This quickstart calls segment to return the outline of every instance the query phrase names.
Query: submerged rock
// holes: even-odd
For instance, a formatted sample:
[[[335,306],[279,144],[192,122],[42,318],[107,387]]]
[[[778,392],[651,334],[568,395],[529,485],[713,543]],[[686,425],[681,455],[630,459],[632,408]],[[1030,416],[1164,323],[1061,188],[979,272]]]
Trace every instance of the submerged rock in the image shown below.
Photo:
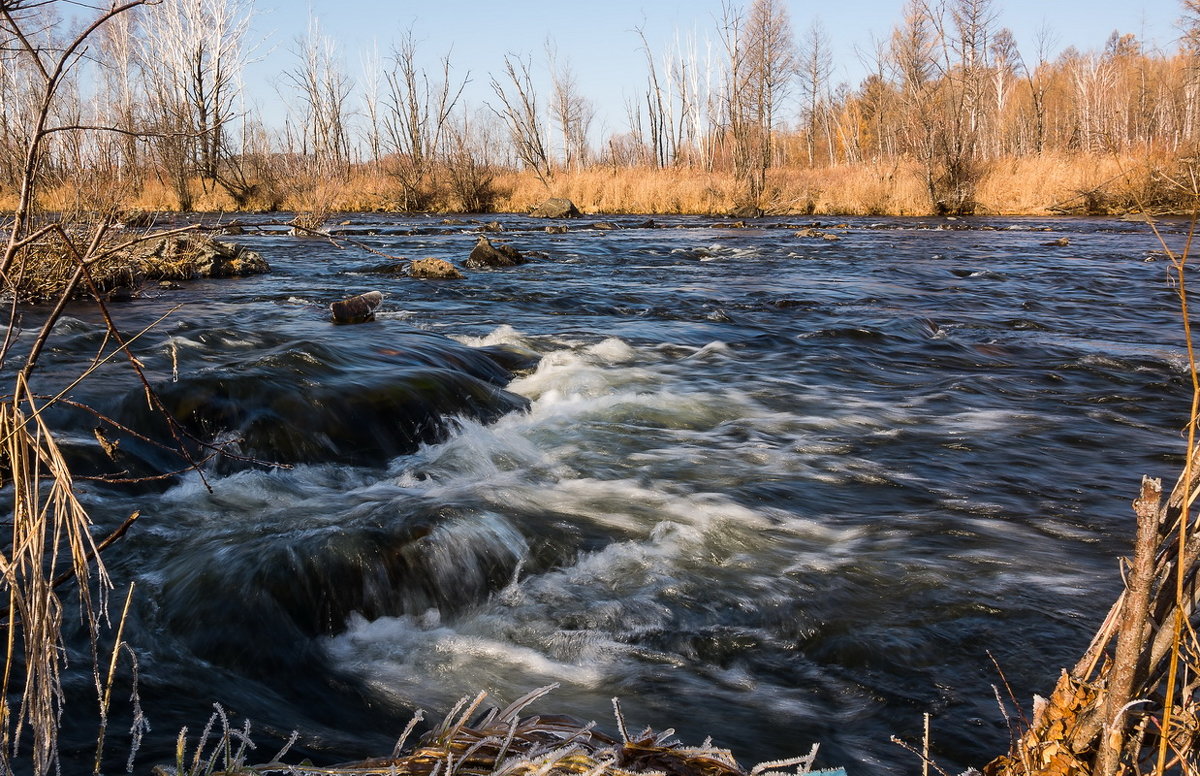
[[[464,264],[469,268],[510,267],[526,263],[527,259],[519,252],[510,246],[503,244],[493,245],[487,237],[481,236]]]
[[[391,333],[368,348],[343,348],[336,344],[305,340],[266,342],[253,352],[232,354],[224,362],[155,386],[164,409],[190,436],[206,445],[228,439],[228,454],[213,462],[222,471],[246,468],[254,463],[344,463],[382,466],[395,456],[415,452],[420,445],[442,441],[461,417],[490,423],[506,413],[527,409],[529,401],[502,388],[513,378],[511,354],[483,352],[431,333]],[[173,439],[162,414],[148,407],[142,389],[127,393],[115,415],[123,425],[150,439]],[[162,452],[135,439],[124,439],[121,447],[155,456]],[[180,469],[176,461],[163,464],[164,471]],[[200,459],[211,454],[206,446]]]
[[[582,214],[570,199],[558,197],[554,197],[547,200],[533,210],[529,215],[539,218],[576,218]]]
[[[414,259],[409,266],[408,273],[413,278],[436,279],[464,279],[465,277],[460,271],[449,262],[441,259],[434,258]]]

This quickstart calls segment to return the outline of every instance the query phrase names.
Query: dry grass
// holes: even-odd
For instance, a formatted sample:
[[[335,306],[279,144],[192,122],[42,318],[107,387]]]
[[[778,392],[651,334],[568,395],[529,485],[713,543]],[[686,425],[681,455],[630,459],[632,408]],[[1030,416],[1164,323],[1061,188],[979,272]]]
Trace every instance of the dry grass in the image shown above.
[[[809,772],[818,749],[815,745],[806,756],[761,764],[744,770],[729,751],[707,742],[695,748],[676,741],[673,729],[657,733],[648,728],[631,736],[615,698],[614,705],[619,739],[595,730],[595,722],[583,723],[564,716],[521,715],[527,707],[557,687],[553,685],[532,691],[505,708],[479,713],[487,693],[461,700],[435,729],[424,735],[414,748],[404,753],[403,746],[424,715],[419,711],[399,738],[391,756],[330,767],[285,764],[283,759],[296,736],[268,763],[248,766],[245,759],[253,748],[247,726],[235,731],[219,706],[188,761],[186,729],[179,738],[175,766],[154,768],[155,776],[260,776],[271,773],[311,776],[339,774],[369,776],[631,776],[635,774],[685,776],[798,776]]]
[[[501,179],[511,194],[500,202],[500,210],[520,212],[529,210],[551,195],[570,198],[585,213],[685,214],[723,215],[735,210],[741,191],[731,172],[708,172],[692,168],[623,168],[599,167],[581,171],[557,174],[548,191],[533,174],[509,173]],[[771,171],[767,183],[766,213],[781,215],[810,214],[909,215],[928,212],[918,178],[905,167],[862,164],[819,169],[782,168]]]
[[[80,299],[96,293],[105,294],[120,289],[135,289],[143,282],[165,280],[169,281],[251,274],[268,271],[268,267],[258,254],[233,244],[219,242],[199,234],[187,234],[191,227],[173,230],[141,233],[102,229],[86,252],[82,252],[79,232],[57,231],[22,248],[4,290],[15,300],[25,303],[53,302],[63,296]]]
[[[15,742],[27,736],[31,739],[27,756],[35,774],[53,772],[57,761],[57,729],[62,700],[59,677],[64,606],[55,589],[64,572],[81,580],[88,580],[90,562],[94,557],[102,597],[108,582],[89,531],[90,519],[76,497],[71,474],[42,418],[40,403],[19,374],[11,395],[0,404],[0,470],[12,490],[12,540],[0,553],[0,565],[7,601],[4,626],[5,653],[3,694],[0,698],[0,770],[12,773]],[[82,611],[94,634],[98,621],[86,583],[77,586]],[[9,699],[20,696],[20,706],[14,710]]]
[[[981,215],[1044,215],[1058,213],[1118,213],[1132,211],[1138,198],[1159,209],[1178,208],[1162,178],[1178,174],[1180,162],[1169,155],[1151,150],[1120,155],[1052,153],[987,161],[975,191]],[[494,181],[494,212],[527,212],[552,195],[570,198],[584,213],[673,214],[725,215],[738,204],[740,190],[731,173],[693,168],[614,167],[598,165],[585,170],[557,172],[548,188],[533,172],[498,171]],[[799,166],[776,168],[769,173],[764,207],[769,214],[886,215],[912,216],[932,213],[919,165],[909,160],[890,160],[811,169]],[[402,198],[400,183],[378,166],[356,166],[344,181],[293,175],[278,176],[287,183],[264,189],[245,203],[245,209],[316,213],[395,211]],[[160,181],[151,176],[138,187],[103,181],[98,187],[63,184],[46,189],[39,204],[46,210],[68,213],[96,212],[98,201],[115,201],[128,210],[171,211],[175,205],[174,193]],[[192,181],[196,210],[211,212],[234,212],[238,206],[225,191]],[[439,185],[428,193],[429,207],[434,212],[463,212],[463,203],[449,186]],[[14,194],[0,194],[0,208],[12,208]]]

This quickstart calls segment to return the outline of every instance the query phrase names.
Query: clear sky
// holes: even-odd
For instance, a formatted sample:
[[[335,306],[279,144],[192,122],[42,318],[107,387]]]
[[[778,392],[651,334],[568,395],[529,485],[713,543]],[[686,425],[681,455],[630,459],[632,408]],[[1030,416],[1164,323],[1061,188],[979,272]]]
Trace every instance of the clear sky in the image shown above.
[[[532,56],[536,72],[544,72],[546,40],[554,40],[561,58],[570,62],[582,91],[596,107],[595,132],[619,131],[625,127],[625,100],[637,97],[645,87],[644,55],[635,28],[641,27],[657,53],[665,50],[674,38],[690,36],[715,46],[721,0],[619,0],[535,2],[489,0],[485,2],[346,0],[256,0],[255,38],[265,40],[260,49],[260,61],[247,73],[251,93],[269,118],[278,108],[277,90],[272,85],[282,71],[293,66],[295,42],[306,30],[309,12],[315,14],[324,33],[337,40],[347,73],[361,80],[363,54],[375,48],[385,56],[401,32],[411,27],[420,43],[418,58],[429,68],[436,68],[438,58],[449,50],[456,73],[472,78],[467,94],[474,103],[494,98],[488,86],[489,74],[500,74],[505,53]],[[995,0],[1000,24],[1013,30],[1023,55],[1032,61],[1039,29],[1051,31],[1055,53],[1071,45],[1083,50],[1099,50],[1112,31],[1132,32],[1150,44],[1166,49],[1176,46],[1179,0]],[[873,40],[884,40],[900,16],[903,0],[784,0],[797,34],[819,18],[832,43],[835,66],[832,82],[856,86],[868,69],[864,62],[874,48]]]

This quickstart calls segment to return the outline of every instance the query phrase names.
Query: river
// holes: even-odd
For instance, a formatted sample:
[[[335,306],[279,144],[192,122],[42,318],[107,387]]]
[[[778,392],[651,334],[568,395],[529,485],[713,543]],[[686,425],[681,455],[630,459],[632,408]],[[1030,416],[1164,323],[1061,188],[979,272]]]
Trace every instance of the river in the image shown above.
[[[416,707],[437,719],[462,696],[485,690],[503,704],[540,685],[561,684],[536,710],[593,719],[611,731],[614,695],[631,727],[676,728],[684,741],[730,747],[744,765],[804,753],[819,741],[819,764],[862,774],[915,772],[918,761],[889,738],[919,739],[925,711],[932,715],[932,750],[948,770],[981,764],[1007,748],[1009,733],[992,685],[1029,703],[1080,655],[1119,587],[1116,558],[1129,550],[1133,529],[1131,506],[1142,473],[1175,479],[1189,394],[1171,266],[1144,225],[1104,219],[820,219],[839,241],[795,234],[811,218],[765,219],[741,229],[701,217],[615,218],[620,230],[594,230],[586,217],[559,235],[522,216],[495,216],[506,231],[489,236],[535,254],[532,263],[445,282],[383,273],[383,254],[463,261],[475,240],[475,223],[369,214],[348,216],[341,245],[272,232],[230,238],[264,254],[272,274],[151,289],[112,310],[127,333],[152,325],[133,347],[167,404],[201,440],[241,440],[197,472],[143,487],[80,484],[100,536],[142,510],[129,534],[105,553],[117,612],[131,582],[137,585],[125,636],[137,661],[136,688],[149,728],[137,754],[137,771],[171,760],[179,728],[198,733],[218,702],[238,727],[247,718],[264,760],[296,729],[298,754],[326,764],[386,754]],[[82,305],[67,311],[35,388],[48,393],[67,383],[103,344],[97,314]],[[116,362],[73,390],[71,397],[149,433],[163,435],[128,367]],[[89,765],[96,734],[95,697],[85,642],[73,636],[64,737],[68,757]],[[119,773],[129,749],[131,668],[124,656],[107,748]],[[376,321],[349,327],[329,323],[328,303],[370,289],[386,296]],[[99,458],[91,420],[65,412],[58,420],[72,454],[85,462]],[[140,473],[181,468],[160,450],[126,439],[127,463]],[[21,325],[32,331],[42,311],[28,310]],[[1182,242],[1182,226],[1167,223],[1168,240]]]

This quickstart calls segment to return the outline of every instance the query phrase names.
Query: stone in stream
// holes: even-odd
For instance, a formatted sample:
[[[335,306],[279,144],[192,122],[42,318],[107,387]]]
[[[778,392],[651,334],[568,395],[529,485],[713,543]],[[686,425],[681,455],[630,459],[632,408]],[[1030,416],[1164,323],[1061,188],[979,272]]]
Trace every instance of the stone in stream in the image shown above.
[[[216,278],[245,276],[270,272],[270,267],[261,255],[234,243],[219,241],[197,234],[185,234],[166,237],[148,242],[144,246],[132,249],[131,264],[142,268],[141,276],[148,280],[188,280],[198,278]]]
[[[331,303],[330,307],[333,323],[346,324],[361,323],[373,320],[376,311],[383,301],[383,295],[377,291],[373,291]]]
[[[435,258],[414,259],[409,266],[408,273],[410,277],[428,279],[464,279],[465,277],[459,270],[447,261]]]
[[[751,204],[745,204],[734,208],[729,214],[730,217],[737,219],[759,218],[765,214],[762,208],[756,206]]]
[[[544,218],[575,218],[581,215],[575,204],[567,198],[553,197],[548,199],[530,213],[531,217]]]
[[[519,252],[510,246],[502,244],[493,245],[487,237],[481,236],[464,264],[469,268],[510,267],[526,263],[527,259]]]

